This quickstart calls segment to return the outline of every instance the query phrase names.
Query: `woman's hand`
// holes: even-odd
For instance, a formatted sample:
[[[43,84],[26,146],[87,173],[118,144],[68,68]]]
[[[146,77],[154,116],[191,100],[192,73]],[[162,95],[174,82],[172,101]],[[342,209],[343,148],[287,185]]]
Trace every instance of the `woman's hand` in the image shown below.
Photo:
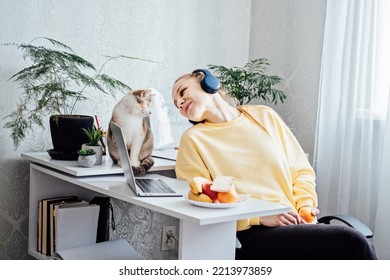
[[[319,210],[310,206],[302,206],[298,211],[298,213],[302,218],[304,220],[308,223],[316,223],[317,221],[317,215],[319,214]]]
[[[260,220],[261,225],[267,226],[270,227],[274,227],[290,225],[294,225],[303,223],[306,224],[306,222],[302,219],[298,213],[291,211],[290,212],[271,216],[261,217]]]

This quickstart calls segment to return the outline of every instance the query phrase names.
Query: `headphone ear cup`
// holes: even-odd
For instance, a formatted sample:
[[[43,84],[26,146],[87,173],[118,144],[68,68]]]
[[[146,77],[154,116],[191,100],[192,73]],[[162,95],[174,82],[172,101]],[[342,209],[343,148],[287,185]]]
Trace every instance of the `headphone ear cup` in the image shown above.
[[[196,69],[198,70],[194,70],[193,73],[197,73],[200,72],[204,73],[204,77],[201,82],[201,86],[204,91],[208,93],[212,94],[217,93],[220,88],[220,83],[218,79],[207,70],[205,69]]]
[[[195,125],[199,123],[203,123],[205,121],[196,122],[198,121],[193,121],[189,119],[188,121],[193,125]]]
[[[188,120],[192,125],[195,125],[199,123],[199,122]]]

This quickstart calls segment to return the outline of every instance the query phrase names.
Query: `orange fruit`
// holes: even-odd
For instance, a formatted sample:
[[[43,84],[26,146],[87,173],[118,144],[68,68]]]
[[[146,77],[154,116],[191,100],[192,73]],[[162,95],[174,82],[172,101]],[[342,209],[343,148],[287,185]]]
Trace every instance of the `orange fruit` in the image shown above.
[[[237,202],[237,193],[234,188],[232,188],[227,192],[218,192],[218,201],[221,203],[233,203]]]
[[[315,217],[312,213],[312,212],[311,208],[307,207],[303,207],[299,209],[299,215],[308,223],[313,223],[315,219]]]

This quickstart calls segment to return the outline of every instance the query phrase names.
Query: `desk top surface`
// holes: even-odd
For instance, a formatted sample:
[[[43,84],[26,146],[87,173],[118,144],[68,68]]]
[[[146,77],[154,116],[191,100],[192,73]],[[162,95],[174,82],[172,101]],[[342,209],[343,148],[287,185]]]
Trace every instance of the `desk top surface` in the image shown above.
[[[137,197],[128,186],[124,177],[125,176],[115,175],[114,176],[94,177],[87,177],[78,179],[80,184],[91,189],[96,189],[112,197],[138,205],[171,216],[194,223],[201,225],[213,224],[223,222],[234,221],[251,217],[272,215],[288,211],[288,207],[278,204],[272,203],[258,199],[250,198],[236,207],[232,208],[215,209],[205,208],[193,205],[188,201],[187,194],[190,189],[187,181],[163,177],[163,180],[177,192],[183,195],[182,197]],[[147,177],[162,177],[159,175],[153,174]]]
[[[229,222],[252,217],[268,216],[285,212],[289,210],[286,206],[252,198],[249,199],[233,208],[213,209],[196,206],[187,201],[187,194],[189,190],[189,186],[187,181],[170,178],[155,174],[149,174],[144,177],[157,177],[162,179],[178,193],[182,194],[182,197],[137,197],[128,185],[123,174],[76,177],[47,167],[40,164],[39,165],[32,163],[32,168],[36,170],[47,174],[56,178],[95,192],[101,194],[150,209],[179,219],[200,225],[206,225],[224,222]]]
[[[78,177],[87,176],[104,175],[123,174],[122,168],[113,162],[109,156],[103,156],[103,160],[101,165],[96,165],[90,168],[81,167],[76,160],[60,160],[52,159],[47,152],[35,152],[31,153],[23,153],[21,157],[31,161],[57,170],[65,173],[71,175]],[[154,158],[155,163],[149,171],[159,171],[174,170],[175,166],[175,161],[159,158]]]

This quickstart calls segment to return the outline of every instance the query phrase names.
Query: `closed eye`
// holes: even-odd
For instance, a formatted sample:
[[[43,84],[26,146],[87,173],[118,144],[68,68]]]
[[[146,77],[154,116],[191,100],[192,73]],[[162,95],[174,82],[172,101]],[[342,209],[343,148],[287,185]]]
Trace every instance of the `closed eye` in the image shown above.
[[[178,94],[179,92],[179,97],[182,98],[184,96],[185,90],[188,88],[179,88]],[[177,108],[180,109],[179,106],[177,102],[177,100],[175,100],[174,103]]]

